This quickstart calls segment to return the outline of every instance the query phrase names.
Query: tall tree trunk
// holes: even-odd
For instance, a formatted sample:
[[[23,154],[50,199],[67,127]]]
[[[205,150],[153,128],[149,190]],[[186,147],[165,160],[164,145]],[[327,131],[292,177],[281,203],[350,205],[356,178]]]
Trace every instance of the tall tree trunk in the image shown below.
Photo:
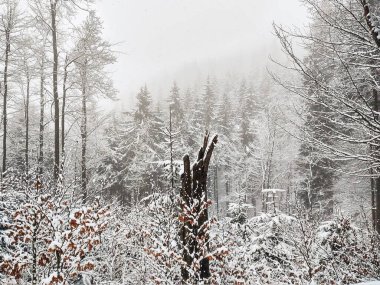
[[[26,177],[28,180],[29,172],[29,114],[30,94],[30,76],[28,71],[27,73],[27,82],[26,91],[25,110],[25,169]]]
[[[183,260],[186,265],[181,268],[181,272],[183,280],[188,280],[189,274],[188,267],[190,267],[193,261],[192,252],[193,254],[193,245],[191,242],[191,228],[192,224],[190,219],[184,218],[183,225],[180,232],[181,234],[180,238],[181,238],[183,248],[182,251]],[[183,159],[184,163],[184,171],[181,177],[182,181],[182,186],[180,194],[181,198],[181,202],[182,214],[190,210],[192,199],[192,183],[190,161],[189,156],[185,155]]]
[[[87,92],[86,88],[87,82],[87,76],[86,72],[87,66],[87,61],[85,61],[83,69],[82,80],[82,111],[81,134],[82,145],[81,166],[81,189],[83,197],[83,201],[85,201],[87,197],[87,170],[86,163],[87,141]]]
[[[374,179],[375,194],[374,201],[375,199],[376,210],[374,215],[375,223],[375,228],[378,233],[380,233],[380,168],[378,167],[377,167],[375,172],[376,176]],[[380,110],[378,92],[376,89],[373,89],[374,104],[374,108],[376,112],[375,118],[378,120],[379,118],[378,113]],[[374,154],[376,159],[379,160],[380,156],[380,148],[377,144],[375,147],[375,152]]]
[[[40,112],[39,133],[39,145],[38,166],[38,172],[41,176],[43,173],[44,153],[44,114],[45,102],[44,89],[45,77],[44,70],[45,60],[46,59],[42,58],[40,76]]]
[[[66,102],[66,98],[67,86],[66,88],[68,72],[67,70],[68,66],[68,58],[66,54],[65,61],[63,79],[62,99],[62,103],[61,126],[61,148],[62,156],[66,155],[65,154],[65,114]]]
[[[173,106],[169,105],[169,110],[170,114],[169,121],[169,134],[170,152],[170,166],[171,184],[171,190],[173,193],[174,189],[174,181],[173,156],[173,145],[172,128],[172,107]]]
[[[380,169],[378,167],[375,171],[371,170],[377,177],[371,177],[371,187],[374,192],[372,192],[372,207],[376,209],[372,209],[372,216],[376,231],[380,234],[380,180],[379,173]],[[373,19],[370,9],[370,6],[375,4],[373,0],[359,0],[363,6],[364,17],[367,25],[372,36],[374,42],[380,50],[380,45],[379,30],[374,26]],[[376,89],[373,89],[374,105],[374,110],[377,112],[375,116],[375,120],[379,119],[378,113],[380,109],[379,103],[378,92]],[[375,146],[376,150],[374,152],[375,157],[374,158],[375,161],[378,161],[380,154],[379,152],[380,150],[378,146]],[[375,74],[377,74],[377,70],[375,70]],[[378,76],[375,77],[378,78]]]
[[[52,37],[53,59],[53,87],[54,109],[54,178],[55,182],[58,182],[60,170],[60,149],[59,144],[60,146],[59,135],[60,137],[59,128],[59,122],[60,118],[59,113],[59,107],[58,84],[58,56],[57,39],[56,12],[57,4],[57,0],[53,0],[51,3],[51,23]]]
[[[214,179],[213,183],[214,187],[214,194],[216,205],[216,215],[218,219],[219,217],[219,204],[218,181],[218,167],[216,164],[214,174]]]
[[[10,45],[10,31],[7,27],[5,32],[6,40],[5,58],[4,65],[4,80],[3,78],[4,84],[3,105],[3,160],[2,169],[3,173],[5,173],[7,169],[7,124],[8,120],[7,115],[7,111],[8,89],[8,67],[9,63]]]

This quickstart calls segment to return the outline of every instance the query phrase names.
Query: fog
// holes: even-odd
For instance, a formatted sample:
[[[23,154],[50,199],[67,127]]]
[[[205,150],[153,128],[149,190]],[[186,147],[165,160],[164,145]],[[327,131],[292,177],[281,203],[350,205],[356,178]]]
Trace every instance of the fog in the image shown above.
[[[0,284],[18,285],[109,284],[116,285],[139,284],[369,284],[367,280],[380,280],[380,123],[380,1],[357,0],[3,0],[0,6]]]
[[[177,80],[181,84],[188,84],[195,78],[204,77],[208,75],[220,76],[228,72],[247,73],[260,69],[265,69],[269,55],[277,54],[280,48],[273,34],[272,23],[302,27],[306,22],[306,12],[303,6],[296,0],[271,0],[267,1],[249,0],[140,0],[102,0],[97,5],[97,10],[104,22],[105,37],[112,42],[117,44],[115,48],[119,54],[119,60],[112,70],[116,88],[120,91],[119,96],[128,106],[140,86],[146,84],[152,90],[153,96],[160,95],[165,95],[172,81]]]

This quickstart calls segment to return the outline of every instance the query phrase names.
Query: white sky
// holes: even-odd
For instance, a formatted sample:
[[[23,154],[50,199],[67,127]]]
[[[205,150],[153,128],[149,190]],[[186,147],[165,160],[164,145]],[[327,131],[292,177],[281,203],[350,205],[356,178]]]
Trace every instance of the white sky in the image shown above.
[[[120,92],[119,97],[123,99],[127,99],[134,95],[139,87],[146,83],[155,90],[167,89],[169,83],[182,73],[191,72],[196,69],[205,73],[214,72],[215,68],[210,70],[210,65],[217,63],[217,69],[233,71],[240,66],[232,62],[254,64],[257,56],[266,61],[268,54],[268,47],[274,44],[275,40],[272,34],[272,21],[289,26],[302,26],[306,21],[306,13],[304,8],[300,5],[298,0],[99,0],[96,5],[98,12],[104,23],[105,37],[110,41],[114,43],[118,42],[116,49],[121,52],[118,63],[113,67],[115,84]]]

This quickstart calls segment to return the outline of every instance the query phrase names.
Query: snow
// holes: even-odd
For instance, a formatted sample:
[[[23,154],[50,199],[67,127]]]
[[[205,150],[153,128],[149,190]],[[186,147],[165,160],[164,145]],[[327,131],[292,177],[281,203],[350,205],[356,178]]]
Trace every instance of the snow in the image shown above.
[[[354,284],[351,285],[380,285],[380,281],[367,281],[369,282],[365,282]]]
[[[286,192],[286,190],[282,189],[264,189],[263,188],[262,193],[275,193],[282,192]]]
[[[343,218],[343,212],[359,205],[358,201],[363,199],[363,211],[370,212],[370,196],[366,190],[362,196],[338,198],[340,189],[361,187],[369,190],[370,178],[358,172],[377,165],[379,156],[373,155],[371,146],[378,140],[377,117],[380,113],[372,110],[374,106],[350,98],[358,89],[350,83],[358,82],[360,91],[369,96],[368,90],[377,90],[376,80],[369,80],[377,58],[367,30],[363,29],[362,8],[358,0],[352,15],[335,5],[321,10],[334,26],[323,24],[323,17],[312,18],[312,36],[305,34],[307,59],[295,62],[305,66],[315,80],[283,72],[278,79],[296,83],[286,90],[271,85],[266,76],[246,76],[242,73],[215,79],[205,81],[199,76],[198,82],[182,82],[191,87],[187,93],[180,94],[176,84],[170,101],[161,102],[163,111],[153,111],[152,98],[146,85],[137,96],[137,110],[126,114],[112,114],[102,129],[94,98],[88,101],[95,108],[89,108],[88,128],[99,127],[99,131],[88,133],[87,160],[81,159],[89,171],[88,199],[83,199],[82,186],[77,176],[80,158],[77,145],[84,120],[79,120],[67,134],[67,156],[60,172],[61,185],[52,187],[47,178],[42,191],[25,191],[25,176],[34,179],[34,165],[30,165],[30,175],[23,176],[5,169],[0,196],[0,265],[10,275],[20,268],[26,283],[31,271],[31,260],[36,261],[30,249],[37,248],[38,258],[37,274],[44,284],[57,283],[54,279],[78,277],[76,285],[85,284],[178,284],[184,266],[196,283],[200,260],[210,260],[216,284],[328,284],[332,281],[337,284],[380,285],[373,277],[379,273],[378,254],[372,250],[380,246],[357,216]],[[204,144],[200,138],[205,127],[219,132],[220,140],[211,161],[207,181],[208,188],[199,194],[195,174],[191,173],[193,192],[181,197],[182,154],[189,153],[192,158]],[[358,173],[360,177],[356,184],[348,182],[346,175],[339,175],[339,185],[332,180],[326,166],[334,153],[359,163],[345,164],[346,173]],[[10,146],[9,165],[22,165],[18,154],[24,134],[15,132],[24,111],[20,106],[10,118],[10,139],[18,143]],[[75,75],[82,74],[81,59],[71,67],[68,82],[73,89],[73,95],[82,93]],[[104,87],[99,80],[107,78],[93,65],[88,84]],[[68,114],[77,111],[76,98],[68,96]],[[56,259],[61,259],[64,276],[56,276]],[[332,131],[326,140],[321,140],[319,129]],[[292,34],[283,37],[284,51],[293,50],[286,39]],[[14,91],[15,102],[23,102],[23,93]],[[100,213],[99,204],[110,209],[110,216]],[[187,249],[192,258],[192,265],[182,258]],[[11,84],[23,91],[23,79]],[[342,169],[337,162],[331,165],[331,171]],[[204,158],[193,163],[192,168],[199,168]],[[50,155],[52,143],[46,143],[46,154]],[[334,42],[345,44],[343,48],[334,49]],[[30,55],[33,63],[44,59]],[[34,26],[31,31],[32,38],[40,39],[40,33],[33,35]],[[373,23],[375,33],[379,34],[378,23]],[[17,71],[21,62],[16,60],[13,66]],[[339,205],[330,209],[331,199]],[[380,12],[376,9],[370,17],[379,21],[374,15]],[[335,210],[333,214],[325,215],[325,210]],[[206,153],[217,142],[207,145]],[[124,280],[105,280],[110,277],[117,279],[121,276]],[[310,1],[318,6],[324,1]],[[346,201],[350,203],[349,207],[340,204]],[[335,214],[342,207],[342,216]],[[329,198],[330,187],[335,193]],[[46,167],[53,162],[48,157]],[[360,21],[355,25],[354,14]],[[361,122],[360,113],[367,119]],[[81,52],[81,44],[74,53]],[[343,65],[350,62],[349,70]],[[67,48],[62,41],[62,51]],[[10,196],[14,206],[7,201]],[[244,84],[238,85],[245,76]],[[360,38],[365,40],[360,47]]]

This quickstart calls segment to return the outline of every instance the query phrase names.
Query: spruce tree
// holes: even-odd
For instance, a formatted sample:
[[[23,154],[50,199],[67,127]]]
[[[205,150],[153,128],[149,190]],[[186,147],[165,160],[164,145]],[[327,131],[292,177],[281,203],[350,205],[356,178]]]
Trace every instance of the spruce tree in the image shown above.
[[[184,112],[182,106],[180,95],[180,90],[177,85],[176,82],[174,82],[170,92],[170,101],[172,116],[172,121],[175,126],[179,127],[182,123],[184,119]]]
[[[210,77],[208,77],[206,83],[204,87],[204,91],[202,95],[201,112],[202,110],[202,125],[203,123],[205,129],[209,129],[212,125],[214,119],[215,113],[214,107],[216,98],[214,87],[210,79]]]
[[[134,119],[136,123],[142,123],[152,117],[151,108],[152,100],[149,92],[146,85],[143,87],[141,87],[139,92],[137,95],[137,108],[134,114]]]

